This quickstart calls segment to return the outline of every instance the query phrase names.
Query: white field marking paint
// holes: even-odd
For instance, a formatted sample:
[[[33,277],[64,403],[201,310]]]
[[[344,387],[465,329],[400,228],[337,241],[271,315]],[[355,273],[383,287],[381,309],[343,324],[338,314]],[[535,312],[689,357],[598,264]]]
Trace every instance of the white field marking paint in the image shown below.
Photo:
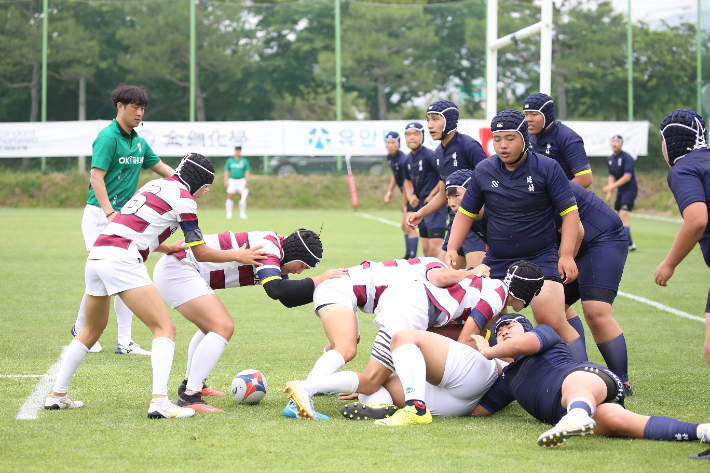
[[[682,317],[702,322],[705,322],[705,319],[673,308],[648,299],[638,296],[620,291],[618,291],[618,295],[625,297],[650,305],[659,309],[673,314]]]
[[[661,217],[643,214],[631,213],[631,216],[635,218],[640,218],[650,220],[662,221],[676,223],[683,223],[682,219],[671,218],[667,217]]]
[[[0,375],[0,378],[36,378],[44,376],[42,375],[15,375],[11,374],[9,375]]]
[[[45,399],[52,389],[57,377],[68,347],[65,346],[58,360],[47,371],[40,379],[32,392],[20,409],[16,417],[17,420],[33,420],[37,418],[39,411],[43,408]]]
[[[385,224],[392,225],[398,227],[400,227],[400,223],[397,223],[389,220],[374,216],[358,212],[354,214],[356,215],[365,218],[378,221]]]

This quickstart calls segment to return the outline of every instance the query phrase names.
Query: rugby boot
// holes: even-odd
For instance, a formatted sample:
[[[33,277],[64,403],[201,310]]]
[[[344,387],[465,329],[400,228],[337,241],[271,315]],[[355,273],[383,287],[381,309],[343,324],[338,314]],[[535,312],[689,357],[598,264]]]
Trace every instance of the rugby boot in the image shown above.
[[[308,419],[317,420],[317,418],[310,394],[302,385],[302,381],[289,381],[284,387],[283,391],[291,401],[293,401],[297,409],[297,417],[300,419]]]
[[[147,414],[149,418],[157,419],[168,418],[185,418],[194,416],[195,410],[191,408],[186,408],[180,407],[169,401],[167,408],[160,408],[153,399],[150,404]]]
[[[381,403],[382,402],[365,404],[358,402],[353,402],[342,406],[340,411],[346,419],[359,420],[376,420],[388,418],[394,414],[399,408],[393,404]]]
[[[557,446],[566,441],[566,439],[572,436],[583,436],[594,433],[596,425],[595,421],[591,418],[585,410],[581,409],[572,409],[551,429],[541,435],[538,439],[538,445],[545,447]]]
[[[151,355],[151,352],[143,349],[135,342],[131,341],[128,345],[124,345],[118,342],[115,350],[115,354],[143,355]]]
[[[223,410],[216,408],[212,406],[202,399],[200,392],[193,395],[189,395],[183,392],[178,398],[176,404],[180,407],[186,408],[190,408],[198,412],[224,412]]]
[[[417,409],[413,406],[406,406],[403,408],[398,410],[390,417],[374,421],[376,425],[393,426],[400,426],[411,425],[428,424],[432,422],[432,417],[428,407],[423,415],[417,415]]]
[[[293,401],[289,400],[283,411],[284,417],[293,418],[298,418],[298,411],[297,407]],[[315,412],[317,420],[329,420],[329,417],[316,411]]]
[[[45,400],[44,408],[47,410],[72,409],[79,408],[83,407],[83,402],[79,401],[74,401],[67,396],[65,396],[62,398],[57,398],[50,394]]]
[[[697,433],[698,439],[703,443],[710,443],[710,424],[701,424],[698,426]],[[692,454],[688,456],[689,459],[710,460],[710,449],[704,451],[697,454]]]

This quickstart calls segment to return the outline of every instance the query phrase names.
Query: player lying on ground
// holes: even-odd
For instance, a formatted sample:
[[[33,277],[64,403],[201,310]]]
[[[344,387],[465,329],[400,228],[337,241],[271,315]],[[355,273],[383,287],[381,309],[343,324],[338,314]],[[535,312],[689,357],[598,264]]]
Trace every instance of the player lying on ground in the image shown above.
[[[92,345],[97,341],[108,323],[110,296],[118,294],[134,314],[145,323],[154,335],[151,358],[153,371],[153,396],[147,415],[152,418],[175,418],[192,416],[196,411],[175,406],[167,397],[168,383],[174,351],[175,326],[159,294],[148,275],[144,262],[151,251],[157,249],[179,226],[183,230],[185,243],[199,261],[227,262],[238,261],[249,264],[257,264],[257,260],[264,258],[252,249],[241,248],[236,251],[220,251],[205,246],[197,220],[195,199],[207,193],[214,178],[214,170],[209,160],[198,154],[188,154],[181,161],[173,176],[151,181],[142,187],[123,207],[95,242],[87,261],[85,274],[86,286],[85,324],[82,330],[69,345],[52,393],[45,401],[45,409],[58,409],[82,407],[83,403],[71,400],[67,395],[70,381]]]
[[[163,256],[158,262],[154,271],[154,282],[163,299],[199,328],[190,342],[185,379],[178,389],[177,405],[205,412],[223,412],[204,401],[201,395],[225,395],[208,387],[204,383],[224,351],[234,331],[234,323],[228,311],[213,290],[261,284],[270,297],[280,301],[285,307],[295,307],[312,301],[314,288],[327,279],[345,274],[345,269],[329,270],[316,277],[299,280],[289,280],[287,274],[299,274],[304,270],[316,267],[322,256],[322,245],[319,236],[310,230],[300,229],[285,238],[280,237],[274,232],[225,233],[204,236],[205,246],[220,250],[230,250],[240,248],[260,248],[265,257],[259,266],[236,262],[220,263],[201,263],[196,258],[194,252],[190,249]]]
[[[386,392],[382,385],[395,369],[390,350],[392,336],[402,330],[416,330],[425,331],[431,327],[442,327],[454,321],[465,320],[470,317],[481,318],[484,326],[508,304],[518,311],[531,302],[542,284],[542,273],[538,279],[515,278],[514,273],[530,262],[520,262],[512,266],[506,281],[516,281],[510,287],[507,282],[478,275],[468,277],[449,287],[441,288],[427,281],[392,281],[388,289],[383,293],[378,305],[374,322],[378,329],[368,364],[362,373],[347,371],[319,377],[313,376],[304,381],[292,381],[286,384],[284,391],[297,406],[299,417],[316,419],[311,397],[318,392],[358,393],[369,396],[360,398],[363,403],[381,402],[380,393]]]
[[[486,359],[513,358],[514,362],[504,368],[502,375],[480,401],[472,414],[485,416],[497,412],[515,400],[531,415],[541,422],[556,425],[538,438],[538,445],[551,446],[559,445],[571,436],[582,436],[596,432],[608,436],[662,440],[693,440],[710,441],[710,424],[692,424],[665,417],[648,417],[626,410],[623,405],[625,395],[623,385],[615,374],[603,366],[590,362],[576,363],[559,335],[547,325],[539,325],[534,328],[526,318],[519,314],[507,314],[500,317],[493,326],[498,343],[492,348],[483,337],[473,336],[479,351]]]
[[[674,273],[675,269],[699,242],[706,266],[710,267],[710,151],[707,147],[707,129],[703,118],[691,110],[680,109],[673,112],[666,116],[661,125],[662,145],[663,154],[670,168],[667,180],[683,217],[683,223],[667,256],[657,268],[654,274],[655,283],[665,287]],[[706,332],[704,346],[705,361],[710,365],[710,292],[709,292],[705,310],[706,314]]]
[[[491,121],[494,148],[497,154],[482,162],[475,168],[473,181],[468,187],[453,223],[445,263],[451,266],[458,257],[457,252],[484,205],[488,220],[487,227],[488,248],[484,262],[491,267],[491,277],[502,278],[513,261],[524,259],[532,261],[542,270],[546,280],[539,296],[531,306],[537,322],[547,324],[554,328],[570,347],[574,357],[580,361],[586,360],[586,352],[579,334],[567,321],[565,314],[563,283],[571,283],[577,276],[577,268],[573,258],[580,225],[576,202],[562,168],[553,159],[531,152],[527,124],[522,113],[512,110],[504,110]],[[556,214],[562,217],[561,244],[557,244]]]
[[[628,363],[626,343],[622,330],[612,315],[612,305],[615,299],[622,276],[628,252],[628,239],[621,219],[604,201],[593,193],[574,182],[569,183],[579,208],[579,214],[583,229],[579,230],[582,238],[575,260],[579,273],[578,278],[571,283],[564,285],[565,299],[568,321],[577,331],[584,342],[584,328],[574,309],[569,307],[581,298],[584,317],[592,333],[595,342],[607,365],[623,382],[628,396],[633,394],[628,377]],[[559,217],[557,222],[560,227],[563,221]]]

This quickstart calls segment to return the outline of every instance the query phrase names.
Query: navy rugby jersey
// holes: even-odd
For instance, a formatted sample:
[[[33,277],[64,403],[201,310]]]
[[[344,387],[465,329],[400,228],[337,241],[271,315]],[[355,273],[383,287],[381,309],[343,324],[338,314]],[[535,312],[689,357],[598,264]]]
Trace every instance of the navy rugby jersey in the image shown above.
[[[439,177],[434,156],[434,151],[423,146],[414,154],[410,152],[406,158],[405,177],[412,182],[414,193],[420,200],[420,207],[423,206],[425,199],[439,182]]]
[[[705,148],[692,151],[678,161],[669,172],[667,180],[669,186],[675,197],[679,209],[682,214],[687,206],[696,202],[703,202],[708,205],[709,219],[708,224],[700,240],[701,246],[710,245],[710,149]],[[710,262],[706,261],[710,267]]]
[[[584,228],[584,237],[579,252],[581,253],[585,246],[597,238],[603,235],[612,237],[616,236],[623,240],[628,240],[623,228],[623,224],[620,218],[616,212],[600,198],[591,191],[586,189],[574,182],[569,181],[570,187],[577,203],[580,220]],[[556,215],[556,226],[559,230],[562,225],[562,218]]]
[[[396,183],[400,190],[402,190],[403,185],[405,177],[405,164],[406,156],[400,149],[394,157],[388,153],[387,155],[387,159],[392,171]]]
[[[459,212],[474,218],[485,204],[485,213],[488,217],[487,234],[490,255],[497,259],[529,257],[557,246],[557,229],[555,223],[555,214],[564,215],[578,208],[568,181],[559,165],[552,159],[529,152],[524,160],[512,173],[505,168],[504,163],[495,155],[478,165],[474,172],[474,182],[469,185],[459,208]]]
[[[628,191],[637,191],[637,184],[634,172],[634,161],[632,156],[622,150],[618,155],[612,155],[607,159],[609,175],[614,177],[617,181],[622,178],[625,174],[631,174],[631,180],[618,188],[618,192],[621,193]]]
[[[555,160],[562,168],[568,180],[572,180],[575,176],[591,173],[591,169],[582,138],[574,131],[562,123],[555,121],[547,130],[539,135],[530,135],[530,141],[533,151],[540,155],[544,155]]]
[[[516,400],[524,410],[541,422],[555,424],[566,412],[561,403],[561,390],[562,384],[567,375],[579,366],[571,356],[564,342],[551,327],[542,324],[535,327],[530,333],[534,333],[540,340],[541,348],[537,354],[514,357],[514,362],[504,368],[502,374],[493,386],[481,400],[479,404],[491,413],[497,412]]]

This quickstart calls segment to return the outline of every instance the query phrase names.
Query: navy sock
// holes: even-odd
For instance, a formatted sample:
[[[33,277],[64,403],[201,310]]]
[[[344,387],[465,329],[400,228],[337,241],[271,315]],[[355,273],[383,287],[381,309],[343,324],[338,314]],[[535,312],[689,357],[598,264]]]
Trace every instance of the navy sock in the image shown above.
[[[676,441],[692,441],[697,440],[697,428],[699,424],[686,423],[678,420],[666,417],[650,417],[644,429],[644,439]]]
[[[415,258],[416,256],[418,247],[419,239],[418,237],[410,237],[409,240],[410,248],[409,246],[408,254],[409,258]]]
[[[410,240],[409,236],[405,232],[404,236],[405,242],[405,254],[404,258],[406,259],[408,257],[410,245],[409,239]]]
[[[426,406],[424,402],[420,400],[408,400],[406,401],[405,402],[405,406],[414,406],[416,410],[417,415],[424,415],[426,412]]]
[[[583,325],[578,315],[572,319],[568,319],[568,323],[576,330],[582,339],[586,347],[586,341],[584,329]]]
[[[623,383],[628,383],[628,366],[627,349],[624,335],[622,333],[620,336],[608,341],[597,345],[598,348],[608,368],[620,378]]]
[[[629,246],[633,245],[633,241],[631,236],[630,227],[631,226],[624,226],[624,230],[626,234],[629,244]]]
[[[568,343],[567,347],[570,353],[575,362],[580,363],[588,361],[584,339],[580,337],[569,344]]]
[[[577,408],[582,409],[586,411],[590,417],[592,417],[594,413],[592,408],[588,402],[586,402],[579,400],[573,400],[568,406],[567,410],[570,411]]]

